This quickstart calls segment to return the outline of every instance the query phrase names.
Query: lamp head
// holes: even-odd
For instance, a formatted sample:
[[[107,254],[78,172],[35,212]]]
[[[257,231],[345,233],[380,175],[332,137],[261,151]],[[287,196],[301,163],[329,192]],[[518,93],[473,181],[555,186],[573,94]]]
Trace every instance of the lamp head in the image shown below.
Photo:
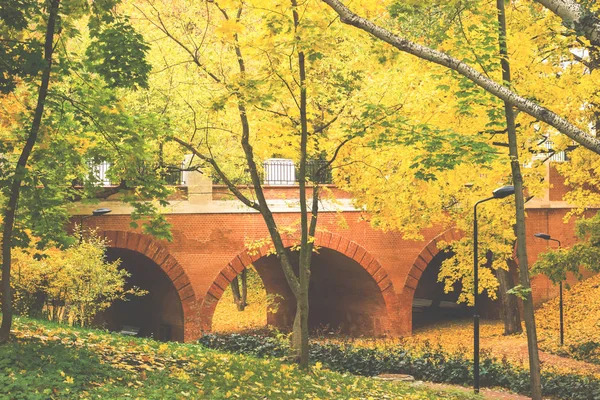
[[[92,215],[95,216],[100,216],[111,212],[111,209],[105,208],[100,208],[93,211],[92,210]]]
[[[550,240],[551,238],[552,237],[548,234],[544,233],[537,233],[533,235],[536,237],[545,240]]]
[[[492,192],[493,196],[493,198],[497,199],[501,199],[514,194],[515,192],[514,186],[510,185],[511,186],[504,186],[497,189]]]

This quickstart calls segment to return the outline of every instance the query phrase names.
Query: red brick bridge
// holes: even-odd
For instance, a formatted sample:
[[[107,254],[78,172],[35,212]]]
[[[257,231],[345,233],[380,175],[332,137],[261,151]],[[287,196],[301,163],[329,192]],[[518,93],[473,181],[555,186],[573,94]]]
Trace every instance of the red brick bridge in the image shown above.
[[[130,210],[117,200],[107,200],[92,206],[79,205],[74,215],[89,215],[94,208],[107,207],[113,209],[110,214],[85,219],[86,226],[94,227],[109,240],[108,259],[122,259],[122,266],[130,272],[132,283],[149,291],[149,295],[113,307],[102,317],[109,329],[119,329],[123,325],[141,326],[142,334],[163,339],[192,341],[211,329],[212,317],[218,302],[232,279],[246,267],[253,265],[263,281],[267,293],[280,295],[276,312],[268,313],[268,323],[285,329],[291,325],[295,308],[295,303],[275,256],[269,254],[267,246],[252,252],[247,245],[269,236],[260,214],[245,208],[227,194],[224,188],[199,179],[190,183],[179,200],[172,201],[166,217],[172,225],[173,242],[160,241],[130,228]],[[432,228],[423,231],[424,241],[404,240],[399,233],[376,230],[364,221],[360,212],[351,207],[349,196],[334,188],[330,188],[339,201],[336,207],[325,208],[319,215],[319,233],[315,236],[319,251],[313,256],[310,296],[310,324],[314,327],[325,325],[356,335],[410,335],[413,324],[413,307],[421,311],[432,304],[452,303],[436,281],[437,269],[444,256],[437,247],[437,242],[450,240],[459,234],[452,229]],[[543,199],[537,199],[528,205],[527,227],[530,262],[535,261],[537,254],[547,249],[547,242],[531,237],[535,232],[549,232],[567,247],[575,241],[573,223],[565,224],[562,219],[570,207],[561,201],[564,187],[555,183],[555,188]],[[294,226],[300,215],[288,201],[297,195],[297,187],[265,187],[278,223],[282,226]],[[556,295],[557,290],[543,275],[532,279],[536,304]],[[550,168],[550,179],[556,181],[556,173]],[[339,222],[340,213],[345,220],[344,229]]]

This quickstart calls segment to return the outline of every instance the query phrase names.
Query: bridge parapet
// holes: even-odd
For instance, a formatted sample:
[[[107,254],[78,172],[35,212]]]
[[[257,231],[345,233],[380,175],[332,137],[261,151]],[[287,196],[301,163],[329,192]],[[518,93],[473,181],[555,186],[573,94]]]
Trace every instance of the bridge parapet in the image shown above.
[[[173,191],[167,200],[174,203],[187,202],[192,205],[209,205],[213,203],[223,206],[224,201],[239,202],[229,190],[226,185],[213,183],[210,177],[197,171],[185,171],[185,180],[181,180],[182,184],[173,186]],[[545,179],[549,186],[542,195],[527,202],[526,208],[573,208],[573,206],[563,200],[564,195],[569,191],[569,187],[565,183],[565,179],[558,172],[554,163],[546,163],[547,170]],[[298,184],[288,185],[281,185],[263,185],[263,191],[267,200],[280,201],[298,200],[299,196]],[[352,197],[351,193],[339,188],[333,184],[324,184],[321,196],[325,199],[345,200],[345,204],[350,204]],[[119,186],[113,186],[109,183],[97,192],[97,198],[110,202],[117,203],[123,198]],[[252,185],[243,184],[236,187],[251,199],[255,199],[254,190]],[[308,184],[307,188],[310,196],[312,187]]]

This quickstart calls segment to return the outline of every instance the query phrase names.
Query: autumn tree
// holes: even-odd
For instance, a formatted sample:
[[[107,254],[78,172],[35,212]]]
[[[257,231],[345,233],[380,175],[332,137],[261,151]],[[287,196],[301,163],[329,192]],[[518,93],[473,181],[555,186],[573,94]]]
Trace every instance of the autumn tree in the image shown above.
[[[171,78],[155,84],[176,107],[171,106],[172,113],[190,125],[181,124],[172,138],[212,171],[212,175],[227,186],[242,203],[261,214],[297,305],[292,342],[305,368],[308,361],[308,289],[314,237],[317,230],[321,177],[326,169],[335,166],[343,148],[353,141],[370,136],[372,149],[378,139],[405,142],[413,141],[415,131],[431,146],[441,136],[426,124],[411,124],[403,109],[402,100],[386,93],[385,68],[364,72],[363,63],[370,53],[370,45],[361,45],[353,35],[340,32],[341,25],[329,21],[315,6],[315,2],[298,3],[285,1],[266,3],[257,0],[249,2],[227,1],[198,4],[183,1],[166,5],[154,1],[134,5],[150,24],[145,29],[147,37],[156,39],[156,57],[164,63],[158,67],[173,76],[186,76],[185,84],[173,85]],[[291,158],[298,163],[299,202],[300,216],[298,235],[292,234],[297,243],[298,271],[293,268],[292,253],[284,245],[289,229],[280,225],[267,202],[262,188],[261,161],[274,156]],[[453,154],[455,147],[472,145],[473,140],[455,135],[455,140],[445,154]],[[241,191],[236,184],[245,173],[252,186],[252,192]],[[463,157],[456,158],[456,165],[464,158],[482,157],[488,146],[483,146]],[[307,164],[310,159],[323,160],[315,174],[309,174]],[[334,52],[329,51],[339,42],[349,43]]]
[[[596,153],[600,153],[600,141],[592,135],[549,109],[539,105],[534,101],[523,97],[506,87],[498,83],[473,67],[457,58],[451,56],[443,52],[396,35],[366,19],[359,16],[337,0],[322,0],[339,15],[342,22],[356,27],[391,45],[401,51],[450,69],[465,77],[486,91],[504,101],[508,102],[518,109],[547,124],[564,134],[584,147]],[[578,14],[583,20],[586,15],[590,17],[594,14],[591,10],[581,10],[583,6],[569,0],[568,4],[577,7],[582,13]],[[595,28],[584,32],[588,36],[595,37]],[[565,14],[564,22],[568,25],[572,23]],[[585,21],[585,26],[589,25],[589,21]],[[591,17],[592,26],[595,19]]]
[[[87,72],[89,79],[85,84],[99,83],[101,88],[144,87],[149,68],[144,59],[145,46],[141,38],[131,27],[126,18],[120,17],[115,13],[115,0],[100,3],[81,0],[55,0],[45,1],[28,0],[0,4],[0,29],[3,35],[0,45],[3,61],[0,65],[0,90],[6,96],[24,96],[33,102],[31,109],[25,108],[14,116],[16,123],[8,123],[14,130],[2,132],[3,136],[11,132],[15,135],[2,143],[3,192],[2,277],[2,325],[0,329],[0,344],[8,339],[12,320],[11,257],[12,248],[29,240],[25,230],[15,230],[18,214],[28,204],[40,214],[23,213],[36,228],[47,228],[47,238],[59,231],[66,220],[67,215],[61,203],[64,197],[52,188],[51,182],[56,178],[66,178],[61,168],[71,164],[68,155],[59,151],[70,150],[76,141],[61,140],[65,135],[56,124],[58,119],[47,119],[48,103],[73,106],[78,112],[59,122],[78,122],[85,127],[93,123],[95,111],[101,110],[108,114],[99,103],[86,110],[76,99],[61,92],[70,80],[68,74],[76,69]],[[78,35],[82,27],[88,30],[90,39],[83,53],[87,57],[74,61],[67,39]],[[34,147],[41,141],[47,142],[46,156],[57,150],[62,157],[45,158],[43,149],[38,154],[38,168],[54,167],[40,175],[33,173],[30,163],[36,153]],[[50,89],[51,82],[58,83],[56,92]],[[38,196],[42,191],[37,189],[44,189],[44,202]],[[58,133],[54,141],[49,137],[51,132]],[[3,97],[3,104],[10,101]]]
[[[490,189],[509,182],[511,174],[506,149],[509,145],[503,135],[506,131],[501,101],[479,89],[469,81],[448,73],[443,69],[405,55],[394,54],[389,48],[380,48],[378,63],[384,62],[388,70],[388,85],[401,91],[405,86],[404,111],[417,121],[425,121],[435,127],[438,137],[433,146],[425,146],[424,138],[416,136],[409,146],[400,146],[396,143],[379,141],[380,152],[377,156],[357,146],[348,151],[344,163],[357,165],[346,167],[344,185],[355,195],[357,204],[363,205],[373,225],[402,232],[407,237],[419,236],[422,229],[430,226],[453,227],[465,233],[462,239],[445,245],[447,249],[453,248],[454,257],[444,262],[439,277],[449,292],[455,290],[455,283],[460,282],[463,288],[458,301],[471,302],[473,289],[472,276],[472,205],[479,199],[488,197]],[[391,26],[413,37],[425,38],[429,44],[449,49],[457,56],[471,60],[489,76],[501,78],[497,43],[498,35],[496,24],[486,24],[491,19],[496,20],[496,7],[484,7],[476,1],[459,7],[454,3],[419,3],[414,5],[397,3],[390,8]],[[512,227],[515,222],[511,207],[506,203],[482,209],[480,239],[481,248],[493,251],[492,270],[482,269],[481,289],[494,299],[497,295],[512,304],[505,313],[507,333],[520,332],[519,313],[514,300],[505,292],[513,286],[509,268],[513,265],[514,235]],[[525,118],[522,113],[518,122],[521,129],[518,146],[525,151],[524,162],[531,163],[539,144],[550,132],[536,128],[536,120]],[[482,150],[488,145],[487,158],[480,158],[451,170],[451,163],[478,149],[472,146],[459,148],[452,156],[445,153],[458,137],[467,137]],[[530,196],[543,190],[543,168],[537,167],[524,170]],[[537,21],[527,12],[511,20],[517,31],[527,26],[533,31],[544,26],[545,20]],[[551,72],[540,61],[533,58],[524,62],[536,65],[527,77]],[[497,290],[501,281],[505,286],[504,290]],[[435,163],[437,169],[425,169]],[[430,21],[423,25],[417,22]]]
[[[137,8],[161,35],[168,37],[171,43],[163,44],[163,56],[168,56],[168,66],[184,62],[195,64],[194,82],[201,92],[184,101],[193,115],[206,122],[198,126],[203,135],[175,135],[171,138],[213,170],[213,175],[219,178],[244,205],[259,212],[265,221],[274,248],[297,304],[293,333],[293,341],[301,365],[306,368],[308,364],[308,287],[310,279],[310,267],[319,208],[320,181],[307,172],[307,162],[311,159],[324,159],[323,170],[333,164],[340,147],[366,129],[358,119],[360,107],[348,106],[362,83],[358,60],[352,60],[351,51],[338,53],[336,59],[325,51],[338,36],[327,28],[327,22],[307,6],[285,1],[269,5],[258,2],[209,2],[199,7],[185,2],[164,6],[155,1]],[[295,271],[291,252],[284,245],[284,232],[267,203],[262,187],[260,161],[275,155],[289,157],[298,162],[300,225],[298,241],[299,270]],[[255,198],[237,188],[233,174],[227,172],[228,165],[236,163],[248,171]],[[224,139],[229,144],[233,138],[239,141],[237,146],[221,147]]]
[[[369,20],[358,16],[337,0],[324,0],[324,2],[334,9],[340,17],[342,22],[358,27],[377,38],[390,44],[399,50],[437,64],[456,72],[492,95],[504,101],[506,105],[505,110],[510,113],[513,106],[539,121],[544,122],[593,152],[598,153],[600,149],[598,141],[595,136],[578,127],[567,119],[539,105],[525,96],[519,94],[504,85],[506,76],[501,80],[494,80],[480,64],[480,59],[470,59],[454,54],[454,48],[439,50],[429,43],[422,45],[411,39],[404,32],[404,38],[394,34],[383,26],[375,24]],[[520,190],[517,199],[517,223],[519,262],[521,270],[521,285],[524,291],[526,323],[528,327],[528,338],[530,353],[532,388],[534,398],[541,398],[539,379],[539,369],[536,365],[537,351],[535,328],[529,283],[529,274],[526,257],[523,218],[523,198]],[[574,37],[579,33],[586,37],[591,45],[597,39],[595,26],[597,19],[594,10],[571,1],[561,2],[549,2],[539,1],[561,17],[566,26],[578,29],[569,33]],[[529,7],[544,19],[551,13],[546,10],[534,6]],[[516,141],[511,137],[511,162],[514,166],[518,163],[514,149]],[[516,181],[515,185],[519,186],[519,170],[513,170],[513,177]],[[576,100],[576,106],[581,110],[586,102],[581,98]],[[568,46],[561,46],[556,53],[557,58],[565,54],[564,50]],[[564,59],[556,63],[546,62],[551,65],[563,67]],[[561,43],[560,35],[551,35],[553,39],[559,38],[555,42]],[[539,101],[539,93],[535,93],[532,97]],[[587,46],[581,41],[577,46]],[[554,54],[550,53],[550,61]],[[568,61],[574,57],[566,57]],[[572,42],[571,47],[576,44]]]

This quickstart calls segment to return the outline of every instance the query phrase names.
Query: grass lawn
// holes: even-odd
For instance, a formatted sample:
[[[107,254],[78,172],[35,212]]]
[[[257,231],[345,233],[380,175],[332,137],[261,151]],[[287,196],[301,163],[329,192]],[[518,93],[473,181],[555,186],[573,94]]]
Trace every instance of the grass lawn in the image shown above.
[[[133,398],[146,399],[325,399],[478,399],[470,394],[412,386],[408,384],[382,382],[367,378],[330,372],[317,365],[313,366],[309,374],[302,373],[294,366],[275,360],[265,360],[210,351],[193,344],[162,343],[147,339],[131,338],[95,330],[73,328],[21,318],[16,320],[13,329],[13,340],[0,348],[0,399],[90,399],[94,398],[113,399]]]

